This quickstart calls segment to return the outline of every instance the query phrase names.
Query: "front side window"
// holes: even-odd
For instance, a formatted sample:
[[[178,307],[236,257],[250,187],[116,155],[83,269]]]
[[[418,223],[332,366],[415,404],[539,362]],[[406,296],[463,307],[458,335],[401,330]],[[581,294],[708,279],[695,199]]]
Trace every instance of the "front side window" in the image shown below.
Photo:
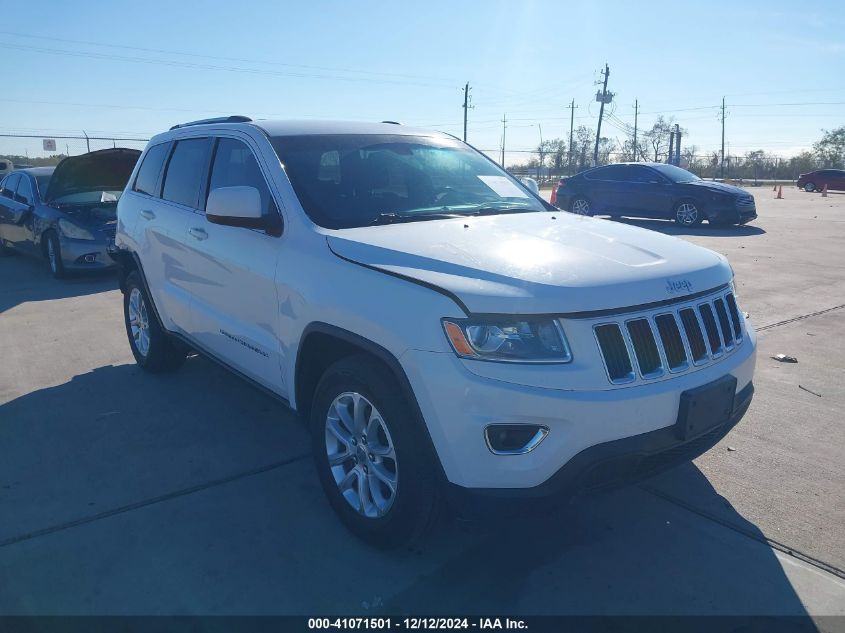
[[[263,214],[277,213],[274,201],[255,157],[249,147],[241,141],[228,138],[221,138],[218,142],[212,166],[208,191],[209,193],[217,188],[235,186],[250,186],[256,188],[260,194]]]
[[[134,191],[156,196],[158,195],[157,187],[159,178],[167,153],[169,147],[169,143],[163,143],[149,148],[144,156],[143,161],[138,171],[134,187]]]
[[[203,175],[206,169],[209,146],[209,138],[197,138],[177,141],[168,164],[164,179],[162,198],[189,207],[198,208],[199,194]]]
[[[459,141],[447,138],[416,136],[352,134],[338,135],[284,136],[270,139],[305,211],[315,223],[326,228],[339,229],[398,222],[421,221],[446,217],[543,211],[547,208],[520,183],[482,155]]]

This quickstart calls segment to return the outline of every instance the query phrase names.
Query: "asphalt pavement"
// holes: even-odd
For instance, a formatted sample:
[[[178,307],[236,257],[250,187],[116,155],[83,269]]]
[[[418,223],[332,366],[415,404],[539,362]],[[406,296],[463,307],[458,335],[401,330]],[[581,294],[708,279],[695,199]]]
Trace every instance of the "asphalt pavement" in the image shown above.
[[[770,189],[755,188],[760,218],[747,227],[681,229],[664,221],[622,220],[672,234],[727,254],[737,274],[739,302],[759,331],[757,394],[748,415],[723,441],[699,459],[638,485],[581,500],[558,515],[480,523],[443,521],[428,541],[412,551],[378,552],[358,542],[337,522],[319,487],[309,455],[307,434],[301,422],[280,404],[201,357],[192,357],[178,374],[150,377],[134,365],[123,330],[120,294],[111,275],[52,281],[42,263],[19,256],[0,258],[0,614],[320,614],[327,613],[684,614],[845,615],[845,435],[842,425],[845,402],[845,194],[822,196],[784,188],[784,200],[775,200]],[[796,356],[798,364],[783,364],[768,357],[780,353]]]

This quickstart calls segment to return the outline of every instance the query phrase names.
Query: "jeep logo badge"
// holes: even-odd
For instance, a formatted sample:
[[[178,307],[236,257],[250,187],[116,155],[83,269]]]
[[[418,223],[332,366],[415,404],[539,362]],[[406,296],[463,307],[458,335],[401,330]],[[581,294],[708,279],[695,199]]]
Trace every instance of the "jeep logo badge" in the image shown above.
[[[690,281],[686,279],[678,280],[674,280],[668,279],[666,283],[666,289],[669,294],[673,294],[684,291],[688,292],[692,292],[692,285]]]

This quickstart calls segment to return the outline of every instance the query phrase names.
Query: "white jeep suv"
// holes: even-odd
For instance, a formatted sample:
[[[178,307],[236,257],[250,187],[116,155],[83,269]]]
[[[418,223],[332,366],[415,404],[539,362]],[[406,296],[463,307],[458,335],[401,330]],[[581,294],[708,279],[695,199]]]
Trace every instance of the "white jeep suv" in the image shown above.
[[[724,257],[676,238],[614,222],[578,216],[555,209],[476,150],[449,135],[392,124],[262,121],[232,117],[182,124],[150,140],[119,202],[115,257],[120,264],[126,328],[137,364],[152,372],[175,370],[193,348],[282,400],[309,421],[319,476],[334,510],[353,532],[378,546],[397,546],[421,535],[445,500],[458,510],[499,512],[536,504],[538,498],[570,499],[576,493],[642,476],[704,452],[741,419],[751,400],[756,341],[734,297],[732,270]]]

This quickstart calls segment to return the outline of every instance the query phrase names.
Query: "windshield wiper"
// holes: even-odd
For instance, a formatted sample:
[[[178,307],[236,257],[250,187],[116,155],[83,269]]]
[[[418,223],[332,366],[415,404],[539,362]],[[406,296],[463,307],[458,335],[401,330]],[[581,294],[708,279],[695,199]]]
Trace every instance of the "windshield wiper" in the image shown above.
[[[391,212],[385,212],[377,215],[369,224],[376,225],[400,223],[419,221],[443,219],[450,219],[464,217],[466,214],[440,212],[418,213],[407,213],[407,214]]]
[[[491,205],[488,204],[477,207],[473,209],[465,215],[472,216],[490,215],[521,212],[536,212],[539,210],[523,206],[505,205],[501,206]]]

